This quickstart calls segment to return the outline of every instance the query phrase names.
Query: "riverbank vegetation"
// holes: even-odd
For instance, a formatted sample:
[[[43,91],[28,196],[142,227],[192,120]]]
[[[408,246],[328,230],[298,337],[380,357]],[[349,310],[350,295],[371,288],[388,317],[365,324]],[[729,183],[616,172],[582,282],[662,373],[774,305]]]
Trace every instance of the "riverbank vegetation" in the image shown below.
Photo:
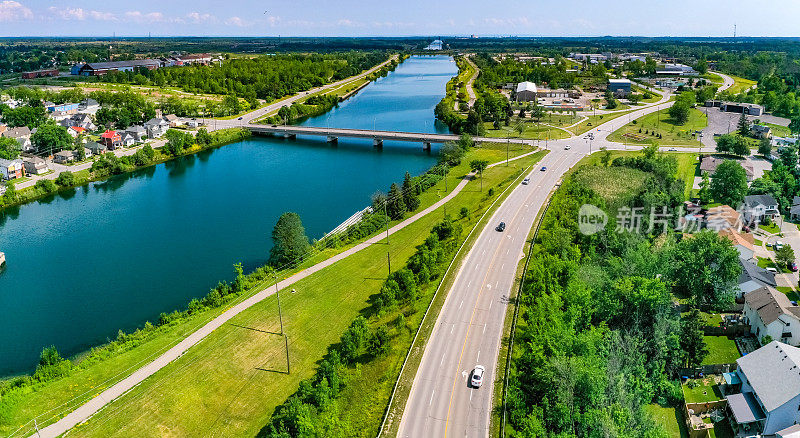
[[[678,380],[681,368],[698,366],[708,353],[702,337],[686,317],[683,322],[672,301],[679,297],[694,308],[721,308],[732,302],[739,270],[738,254],[728,240],[706,231],[687,239],[645,221],[637,230],[618,218],[618,208],[654,207],[665,206],[671,211],[683,201],[685,182],[674,177],[681,172],[673,156],[658,156],[652,146],[642,155],[616,158],[607,165],[584,166],[572,174],[554,195],[532,252],[519,301],[520,306],[506,401],[508,436],[542,436],[550,434],[660,436],[664,433],[651,415],[647,405],[676,406],[683,398]],[[594,235],[585,235],[578,232],[578,209],[585,204],[597,205],[609,215],[608,225]],[[628,185],[609,191],[610,181],[630,181]]]
[[[117,175],[153,165],[179,157],[244,139],[251,135],[249,131],[237,128],[216,131],[209,133],[201,127],[196,136],[175,130],[169,130],[167,136],[169,140],[166,145],[161,148],[155,149],[148,145],[144,145],[131,155],[118,156],[111,152],[92,158],[91,168],[74,172],[66,171],[61,173],[55,180],[41,179],[33,186],[17,190],[13,184],[9,184],[6,191],[0,198],[0,215],[3,209],[24,204],[42,198],[53,195],[58,192]]]
[[[277,332],[278,321],[275,297],[270,297],[242,313],[202,342],[188,351],[185,355],[106,410],[108,415],[72,431],[80,435],[97,433],[114,435],[106,428],[133,412],[139,402],[151,399],[148,409],[174,411],[161,419],[179,422],[169,426],[185,436],[223,426],[215,421],[233,401],[247,413],[232,422],[226,418],[224,426],[230,430],[256,432],[268,423],[273,410],[295,392],[300,381],[313,376],[316,364],[361,312],[370,305],[370,297],[380,291],[380,283],[369,279],[387,277],[386,252],[390,254],[392,266],[403,266],[442,216],[434,211],[392,235],[388,245],[373,245],[293,285],[296,294],[281,293],[284,321],[288,331],[293,374],[285,374],[285,352],[282,338],[269,334]],[[37,415],[57,408],[39,419],[40,427],[54,413],[68,411],[125,376],[120,370],[134,370],[236,302],[267,286],[272,274],[264,267],[242,280],[250,289],[238,297],[222,301],[221,307],[204,309],[201,300],[190,305],[191,313],[178,312],[162,315],[152,332],[142,329],[137,336],[127,335],[124,349],[118,344],[109,350],[100,347],[75,361],[74,371],[68,376],[39,386],[16,390],[1,402],[8,402],[6,419],[0,429],[9,433]],[[434,287],[419,288],[418,298],[409,309],[402,305],[407,328],[390,325],[389,350],[373,362],[347,369],[341,406],[359,406],[348,413],[361,413],[373,432],[378,424],[396,376],[426,300]],[[448,213],[467,209],[467,214],[453,220],[465,229],[471,226],[495,197],[478,190],[475,180],[448,204]],[[539,157],[522,158],[508,167],[500,166],[486,171],[485,184],[491,187],[510,184],[507,180]],[[180,423],[190,418],[177,414],[197,391],[207,394],[208,389],[218,394],[211,403],[193,416],[192,425]],[[470,150],[464,159],[480,158],[498,162],[506,156],[503,148],[493,146]],[[292,271],[280,274],[281,279],[350,247],[345,246],[321,250]],[[436,202],[444,189],[444,180],[419,195],[421,209]],[[462,163],[447,174],[449,190],[453,189],[468,170],[468,164]],[[153,389],[164,384],[164,377],[180,390],[163,392],[154,398]],[[383,316],[387,322],[396,319],[401,312],[399,307]],[[243,375],[251,389],[238,395]],[[132,422],[129,426],[152,430],[150,424]],[[196,372],[213,379],[194,377]],[[148,416],[152,420],[160,423],[159,416]],[[122,427],[122,435],[132,431]],[[261,332],[238,327],[256,328]]]

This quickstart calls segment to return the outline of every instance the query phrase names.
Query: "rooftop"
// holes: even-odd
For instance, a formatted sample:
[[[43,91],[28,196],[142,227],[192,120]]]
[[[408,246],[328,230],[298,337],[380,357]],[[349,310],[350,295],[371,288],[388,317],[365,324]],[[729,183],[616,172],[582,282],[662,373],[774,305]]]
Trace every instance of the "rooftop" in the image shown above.
[[[520,92],[527,91],[536,92],[537,90],[536,84],[532,82],[524,81],[526,82],[521,82],[517,84],[516,92],[518,93]]]
[[[800,353],[800,349],[779,342],[774,341],[738,359],[737,364],[746,377],[748,382],[768,412],[772,411],[789,401],[800,393]]]
[[[800,320],[800,307],[793,305],[786,295],[768,286],[763,286],[744,295],[745,303],[755,310],[765,326],[777,320],[784,315],[789,315],[796,319]]]

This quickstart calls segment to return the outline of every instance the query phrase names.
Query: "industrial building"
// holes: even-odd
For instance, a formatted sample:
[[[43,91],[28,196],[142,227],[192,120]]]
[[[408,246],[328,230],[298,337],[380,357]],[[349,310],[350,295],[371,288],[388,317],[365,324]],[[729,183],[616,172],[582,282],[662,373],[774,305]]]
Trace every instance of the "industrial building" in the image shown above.
[[[515,92],[515,99],[517,102],[526,101],[535,101],[537,98],[537,87],[535,83],[526,81],[518,83]]]
[[[626,97],[631,94],[632,86],[632,82],[628,79],[608,79],[608,90],[616,97]]]
[[[158,68],[162,66],[162,62],[155,59],[141,59],[143,60],[119,61],[92,63],[83,64],[78,73],[83,76],[98,76],[107,74],[111,72],[122,71],[133,71],[137,68],[145,68],[151,70]]]
[[[730,102],[714,100],[705,101],[705,107],[715,107],[720,108],[721,111],[738,113],[742,113],[753,116],[761,116],[764,112],[763,106],[750,103],[734,102]]]
[[[43,69],[45,70],[30,71],[21,73],[21,79],[32,79],[42,77],[56,77],[60,75],[58,69]]]

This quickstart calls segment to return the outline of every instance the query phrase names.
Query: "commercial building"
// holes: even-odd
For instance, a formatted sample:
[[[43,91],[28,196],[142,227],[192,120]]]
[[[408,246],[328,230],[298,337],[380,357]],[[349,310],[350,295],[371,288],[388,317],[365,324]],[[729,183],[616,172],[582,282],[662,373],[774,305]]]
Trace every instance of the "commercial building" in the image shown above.
[[[30,71],[21,73],[22,79],[32,79],[42,77],[58,77],[59,73],[58,69],[43,69],[45,70]]]
[[[141,59],[143,60],[116,61],[93,63],[87,63],[82,66],[79,71],[79,74],[83,76],[98,76],[107,74],[111,72],[124,71],[133,71],[138,68],[145,68],[149,70],[157,69],[162,66],[162,61],[155,59]]]
[[[705,102],[705,107],[715,107],[720,108],[721,111],[739,113],[745,113],[746,115],[757,116],[761,116],[764,112],[764,108],[760,105],[750,103],[734,102],[730,102],[715,100],[710,100]]]
[[[526,101],[535,101],[537,97],[537,87],[535,83],[526,81],[517,84],[514,95],[517,102]]]
[[[700,74],[693,68],[683,64],[671,64],[669,63],[664,65],[662,69],[656,71],[656,75],[682,76],[697,76]]]
[[[608,79],[608,90],[616,96],[621,97],[625,97],[631,94],[632,88],[632,82],[628,79]]]

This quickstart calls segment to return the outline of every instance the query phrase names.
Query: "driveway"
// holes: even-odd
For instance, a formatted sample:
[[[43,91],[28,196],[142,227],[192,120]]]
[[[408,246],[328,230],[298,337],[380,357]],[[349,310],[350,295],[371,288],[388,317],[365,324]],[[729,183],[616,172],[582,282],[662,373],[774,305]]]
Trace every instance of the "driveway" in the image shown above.
[[[725,134],[735,132],[738,128],[738,122],[741,116],[741,113],[726,112],[714,107],[702,107],[698,106],[698,110],[708,115],[708,126],[702,130],[703,138],[702,138],[704,146],[715,147],[714,134]],[[769,114],[764,114],[760,116],[746,116],[752,125],[756,119],[764,122],[788,127],[789,119],[779,117]]]
[[[774,234],[767,237],[761,237],[765,243],[773,243],[777,241],[790,245],[795,251],[795,255],[796,263],[800,264],[800,238],[800,233],[796,224],[786,221],[782,218],[778,220],[781,226],[781,236]],[[793,272],[775,276],[778,286],[789,286],[796,289],[799,277],[798,272]],[[775,254],[774,251],[765,249],[768,255],[774,261]],[[757,249],[757,255],[763,256],[759,250]]]

